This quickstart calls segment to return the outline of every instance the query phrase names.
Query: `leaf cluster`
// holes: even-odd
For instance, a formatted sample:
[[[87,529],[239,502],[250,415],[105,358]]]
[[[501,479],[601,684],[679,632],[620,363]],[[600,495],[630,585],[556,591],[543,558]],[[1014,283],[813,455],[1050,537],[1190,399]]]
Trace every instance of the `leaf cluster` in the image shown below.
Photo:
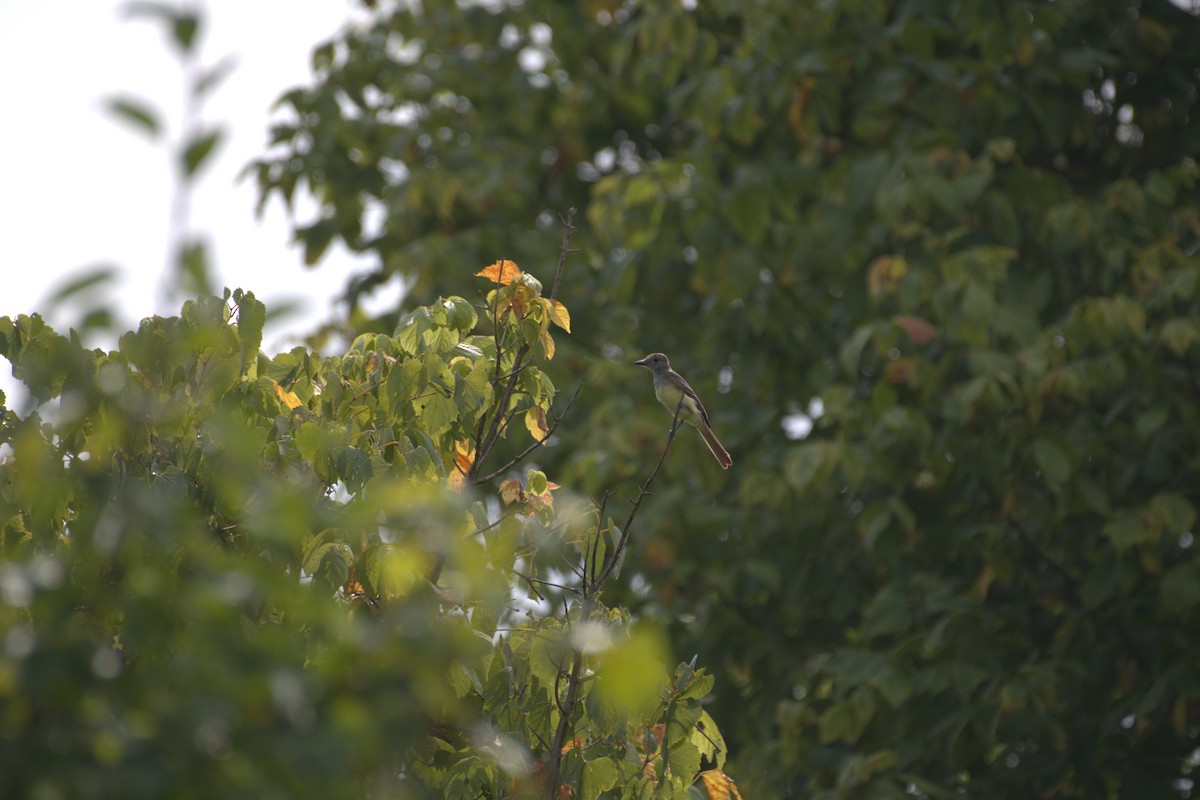
[[[693,783],[722,779],[725,750],[715,723],[699,708],[713,677],[684,664],[669,678],[664,646],[652,627],[634,626],[627,611],[602,605],[597,592],[616,569],[612,520],[583,503],[559,512],[546,473],[533,469],[485,493],[479,467],[496,461],[512,419],[535,410],[544,421],[557,392],[531,354],[553,355],[546,326],[570,327],[566,306],[542,296],[536,278],[496,276],[480,310],[458,296],[407,313],[393,334],[362,334],[342,354],[320,357],[300,347],[271,357],[259,350],[267,308],[248,291],[187,301],[178,317],[148,317],[112,351],[86,350],[74,334],[63,338],[35,315],[0,319],[0,351],[41,407],[24,417],[0,405],[0,518],[3,522],[0,787],[6,796],[215,794],[380,796],[421,791],[462,798],[553,795],[685,796]],[[545,439],[545,428],[530,428],[536,445]],[[712,769],[701,780],[701,751]],[[507,474],[523,453],[498,468]]]

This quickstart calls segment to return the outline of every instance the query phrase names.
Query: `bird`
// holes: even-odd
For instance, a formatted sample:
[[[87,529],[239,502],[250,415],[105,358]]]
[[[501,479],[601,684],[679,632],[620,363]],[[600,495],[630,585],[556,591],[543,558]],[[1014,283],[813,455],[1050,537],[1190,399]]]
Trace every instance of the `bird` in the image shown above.
[[[652,371],[656,398],[674,415],[678,409],[679,419],[687,422],[697,429],[711,453],[723,469],[728,469],[732,464],[732,459],[711,428],[707,412],[695,392],[685,379],[671,368],[667,356],[662,353],[654,352],[632,363]]]

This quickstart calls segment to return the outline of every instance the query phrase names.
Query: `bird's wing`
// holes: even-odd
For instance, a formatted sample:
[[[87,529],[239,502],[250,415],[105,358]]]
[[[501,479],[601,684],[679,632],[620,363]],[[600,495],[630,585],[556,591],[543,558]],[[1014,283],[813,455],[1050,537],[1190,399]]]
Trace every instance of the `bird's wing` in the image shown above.
[[[696,393],[684,378],[678,373],[671,369],[668,374],[672,381],[690,398],[694,401],[706,425],[710,424],[707,413],[702,403]]]

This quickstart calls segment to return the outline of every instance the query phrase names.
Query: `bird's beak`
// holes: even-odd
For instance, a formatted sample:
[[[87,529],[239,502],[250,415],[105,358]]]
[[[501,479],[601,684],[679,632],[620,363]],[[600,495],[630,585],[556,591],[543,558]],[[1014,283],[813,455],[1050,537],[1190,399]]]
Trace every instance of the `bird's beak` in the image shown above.
[[[645,366],[647,365],[647,358],[644,358],[633,362],[634,365]]]

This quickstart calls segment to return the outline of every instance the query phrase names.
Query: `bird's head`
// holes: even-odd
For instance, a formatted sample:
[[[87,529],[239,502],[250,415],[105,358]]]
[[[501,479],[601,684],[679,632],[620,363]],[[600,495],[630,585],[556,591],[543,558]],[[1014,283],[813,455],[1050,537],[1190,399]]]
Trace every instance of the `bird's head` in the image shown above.
[[[650,354],[639,360],[632,362],[636,365],[643,366],[654,372],[660,372],[670,369],[669,361],[665,354],[656,352]]]

